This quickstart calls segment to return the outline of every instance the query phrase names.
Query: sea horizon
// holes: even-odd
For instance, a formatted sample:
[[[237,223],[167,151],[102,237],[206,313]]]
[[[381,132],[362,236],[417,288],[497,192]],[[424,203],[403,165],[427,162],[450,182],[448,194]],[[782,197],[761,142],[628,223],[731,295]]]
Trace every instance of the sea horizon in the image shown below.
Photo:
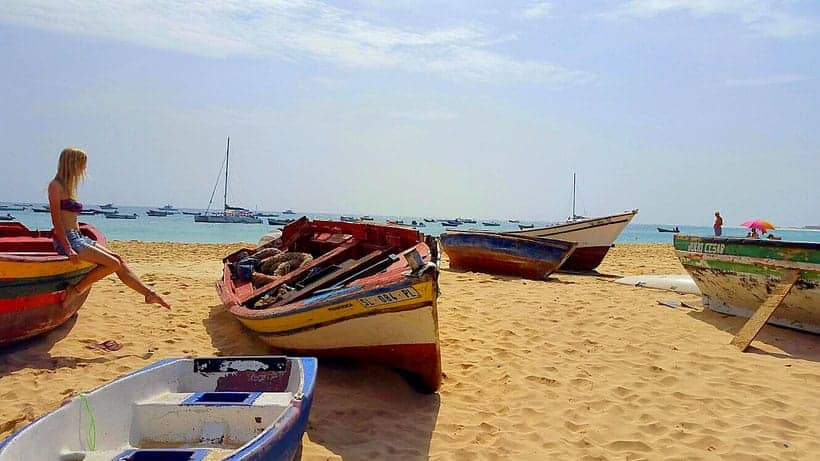
[[[145,215],[147,211],[160,209],[156,207],[130,206],[118,206],[120,214],[136,213],[138,217],[132,220],[110,219],[101,214],[80,216],[80,221],[93,225],[103,232],[108,240],[183,243],[214,243],[257,242],[261,236],[282,227],[268,224],[267,217],[262,217],[262,224],[234,224],[196,223],[193,216],[179,213],[161,217]],[[661,223],[655,224],[642,224],[630,223],[614,243],[672,243],[673,233],[658,232],[657,227],[678,227],[680,234],[707,236],[713,235],[712,226]],[[500,218],[492,219],[485,218],[458,226],[458,230],[474,230],[505,231],[518,230],[518,223],[542,227],[557,223],[554,221],[522,220],[515,222]],[[427,235],[437,236],[449,229],[440,222],[424,222],[424,219],[447,219],[428,216],[374,215],[371,222],[402,221],[408,225],[414,221],[425,225],[416,229]],[[0,214],[9,213],[31,230],[48,230],[52,228],[50,214],[31,211],[31,206],[22,211],[10,211],[0,210]],[[784,240],[797,241],[820,242],[820,230],[788,227],[772,231]],[[294,211],[294,215],[278,211],[278,218],[298,218],[304,215],[311,219],[339,220],[343,214]],[[723,235],[729,237],[743,237],[748,230],[740,226],[724,226]],[[494,222],[499,226],[484,226],[481,222]],[[201,209],[179,208],[185,211],[205,211]],[[22,202],[2,202],[3,206]],[[355,213],[354,217],[367,216]],[[43,206],[35,202],[34,206]]]

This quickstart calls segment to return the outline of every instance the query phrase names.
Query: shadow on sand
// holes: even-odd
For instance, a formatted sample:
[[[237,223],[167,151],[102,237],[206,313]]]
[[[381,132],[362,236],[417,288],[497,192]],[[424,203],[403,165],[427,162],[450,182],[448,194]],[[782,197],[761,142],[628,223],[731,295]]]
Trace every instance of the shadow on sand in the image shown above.
[[[753,353],[775,357],[820,362],[820,336],[809,333],[768,324],[767,323],[754,340],[778,348],[783,353],[760,350],[753,345],[747,349],[746,353]],[[746,318],[736,317],[712,311],[706,308],[696,311],[689,311],[687,315],[711,325],[734,336],[746,322]],[[732,347],[727,341],[727,347]]]
[[[418,393],[398,372],[384,367],[344,359],[320,359],[314,401],[309,419],[307,433],[310,440],[344,459],[357,459],[367,452],[370,459],[428,459],[431,437],[439,411],[440,395]],[[247,329],[220,305],[210,306],[209,316],[203,322],[219,355],[257,355],[278,353]]]
[[[67,356],[52,356],[50,352],[53,346],[68,335],[75,323],[77,318],[76,313],[60,326],[49,332],[0,348],[0,378],[19,370],[27,368],[32,368],[48,370],[53,370],[61,368],[75,368],[83,364],[104,363],[113,359],[106,357],[90,359]]]

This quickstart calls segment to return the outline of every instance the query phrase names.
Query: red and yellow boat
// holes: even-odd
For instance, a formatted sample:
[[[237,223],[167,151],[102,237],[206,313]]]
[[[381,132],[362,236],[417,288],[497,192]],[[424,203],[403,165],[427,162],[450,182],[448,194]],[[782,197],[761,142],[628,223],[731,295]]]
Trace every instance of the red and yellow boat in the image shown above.
[[[227,309],[243,324],[275,348],[292,353],[322,357],[344,357],[371,361],[410,373],[423,390],[436,391],[442,382],[437,318],[438,274],[438,253],[434,241],[415,230],[398,226],[330,221],[313,221],[303,218],[283,228],[281,237],[257,248],[237,251],[224,259],[223,279],[217,283],[217,291]],[[272,276],[260,276],[257,270],[267,264],[252,256],[270,254],[271,249],[304,258],[301,265],[288,273]]]
[[[52,232],[31,230],[18,222],[0,223],[0,346],[41,334],[51,330],[62,324],[78,311],[86,299],[88,292],[76,303],[68,308],[62,305],[66,287],[77,282],[96,265],[88,262],[71,263],[67,257],[57,254],[52,245]],[[103,234],[92,226],[81,223],[79,231],[99,243],[106,243]]]

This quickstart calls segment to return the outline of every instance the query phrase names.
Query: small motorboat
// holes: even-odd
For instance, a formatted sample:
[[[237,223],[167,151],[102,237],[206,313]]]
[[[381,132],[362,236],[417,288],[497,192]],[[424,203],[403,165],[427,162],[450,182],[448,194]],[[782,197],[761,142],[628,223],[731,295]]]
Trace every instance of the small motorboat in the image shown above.
[[[50,213],[50,207],[47,205],[42,205],[44,206],[33,207],[32,210],[33,212],[42,213]]]
[[[534,228],[534,224],[518,224],[519,229],[523,230],[524,229],[529,229]]]
[[[295,221],[296,220],[288,218],[282,219],[269,218],[268,221],[267,219],[269,225],[282,226],[289,224]]]
[[[100,205],[100,208],[105,210],[109,210],[116,209],[116,207],[112,204],[114,203],[108,203],[106,204]]]
[[[176,358],[162,360],[86,393],[80,394],[50,413],[36,420],[0,443],[0,461],[87,460],[139,461],[144,460],[186,461],[201,460],[292,460],[300,447],[312,404],[317,368],[316,358],[295,358],[280,356],[255,356],[250,357]]]
[[[136,213],[128,214],[121,214],[115,211],[116,212],[110,213],[105,213],[105,217],[109,219],[134,219],[138,218]]]
[[[86,261],[70,262],[66,256],[60,255],[54,250],[51,231],[30,230],[18,222],[0,223],[0,302],[0,346],[44,333],[57,327],[74,315],[84,302],[89,292],[84,293],[77,302],[70,306],[63,306],[62,301],[65,295],[65,289],[81,280],[96,265]],[[102,233],[92,226],[80,223],[80,233],[104,245],[105,239]]]
[[[373,221],[374,219],[373,217],[368,215],[365,215],[358,218],[362,221]]]
[[[657,227],[658,232],[671,233],[679,233],[680,231],[677,226],[673,228]]]
[[[0,205],[0,211],[23,211],[25,210],[25,206],[20,206],[4,205]]]
[[[491,227],[495,227],[500,226],[500,223],[494,222],[482,222],[482,225]]]
[[[0,215],[0,221],[11,221],[15,219],[16,218],[12,215],[7,213],[6,215]]]
[[[159,210],[148,210],[145,214],[149,216],[160,217],[165,217],[172,213],[167,212],[169,211]]]

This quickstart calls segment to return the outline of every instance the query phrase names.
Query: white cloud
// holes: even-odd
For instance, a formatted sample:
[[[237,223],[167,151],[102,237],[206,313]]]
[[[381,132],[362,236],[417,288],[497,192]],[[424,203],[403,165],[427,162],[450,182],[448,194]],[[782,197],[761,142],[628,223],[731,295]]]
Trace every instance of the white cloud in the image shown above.
[[[542,62],[520,60],[495,51],[491,47],[500,40],[476,25],[463,25],[425,30],[411,30],[382,25],[357,17],[354,13],[318,0],[226,0],[193,2],[174,0],[126,0],[114,2],[99,0],[6,0],[0,3],[0,21],[59,32],[100,37],[145,46],[219,58],[232,56],[273,57],[284,59],[310,59],[345,67],[363,69],[390,69],[437,74],[455,80],[544,82],[558,87],[592,81],[592,74]]]
[[[535,2],[528,5],[522,10],[521,14],[524,18],[533,20],[540,19],[544,18],[549,16],[551,12],[553,7],[551,3],[545,2]]]
[[[699,17],[705,17],[721,15],[735,18],[752,30],[765,36],[780,38],[809,35],[814,33],[817,29],[816,21],[790,13],[783,8],[783,2],[775,0],[630,0],[609,15],[616,17],[623,17],[652,18],[662,14],[669,13],[683,12]]]
[[[725,82],[727,86],[744,87],[778,85],[810,81],[816,79],[816,77],[798,74],[780,74],[778,75],[774,75],[758,77],[737,79],[729,79]]]

